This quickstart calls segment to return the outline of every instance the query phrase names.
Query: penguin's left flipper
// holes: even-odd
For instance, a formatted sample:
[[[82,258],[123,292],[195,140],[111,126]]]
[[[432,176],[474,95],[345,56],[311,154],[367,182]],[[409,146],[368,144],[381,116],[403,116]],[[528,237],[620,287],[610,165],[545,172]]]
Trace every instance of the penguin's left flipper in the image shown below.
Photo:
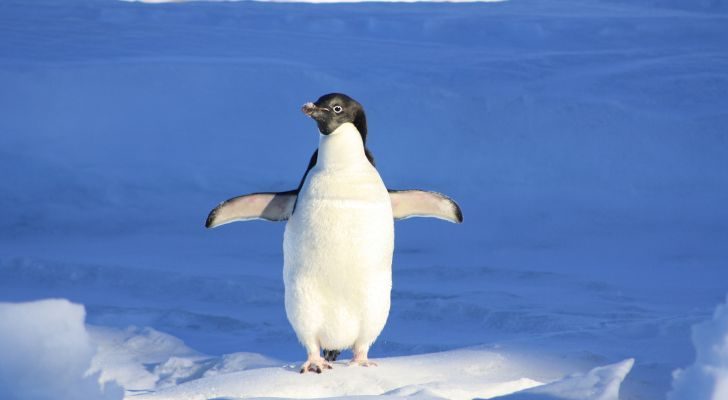
[[[298,191],[286,191],[288,192],[266,193],[256,193],[235,197],[227,200],[221,203],[209,213],[205,226],[207,228],[214,228],[218,226],[233,222],[260,219],[271,221],[285,221],[290,217],[297,198]]]
[[[447,196],[436,192],[417,190],[389,190],[393,213],[394,218],[398,220],[416,217],[432,217],[449,221],[455,223],[461,223],[463,219],[462,211],[456,202]]]

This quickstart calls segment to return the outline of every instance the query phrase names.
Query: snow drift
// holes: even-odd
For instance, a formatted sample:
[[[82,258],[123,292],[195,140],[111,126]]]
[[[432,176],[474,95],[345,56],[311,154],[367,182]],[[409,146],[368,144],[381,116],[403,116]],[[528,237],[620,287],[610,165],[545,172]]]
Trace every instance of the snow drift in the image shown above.
[[[191,380],[250,369],[284,365],[284,363],[255,353],[234,353],[216,357],[207,356],[188,347],[178,338],[150,328],[129,327],[125,329],[116,329],[104,327],[90,327],[91,340],[98,345],[98,351],[93,360],[92,370],[100,373],[99,379],[101,383],[116,382],[130,393],[140,393],[174,386]]]
[[[18,400],[36,400],[121,399],[122,391],[112,384],[101,387],[96,376],[87,374],[95,351],[84,325],[85,311],[82,306],[63,300],[46,300],[20,304],[0,303],[0,398]]]
[[[305,398],[371,395],[457,399],[486,398],[514,393],[546,395],[560,399],[603,400],[616,399],[621,384],[632,365],[632,360],[593,369],[586,373],[577,373],[561,378],[574,364],[551,356],[521,353],[517,351],[482,347],[411,356],[379,358],[380,366],[375,368],[350,367],[340,360],[333,370],[321,375],[299,375],[297,366],[253,353],[237,353],[213,357],[194,351],[177,338],[148,328],[141,329],[132,327],[123,330],[84,326],[85,307],[63,300],[45,300],[36,302],[0,304],[0,396],[16,400],[95,400],[113,400],[123,398],[118,384],[126,388],[126,399],[192,399],[269,397],[288,398]]]
[[[480,348],[458,350],[412,356],[378,359],[379,366],[370,368],[351,366],[341,361],[334,363],[334,369],[321,374],[299,374],[297,365],[293,364],[274,367],[230,369],[221,374],[206,374],[201,378],[174,386],[128,396],[126,400],[175,400],[238,399],[263,397],[268,398],[347,398],[355,396],[380,396],[396,398],[406,397],[444,399],[500,398],[507,399],[529,399],[617,400],[621,384],[633,365],[632,359],[609,365],[595,368],[585,373],[576,373],[554,379],[555,375],[569,364],[554,358],[520,354],[513,350]],[[551,382],[545,385],[534,377]]]
[[[510,395],[497,398],[503,400],[615,400],[619,398],[619,392],[621,384],[634,365],[634,359],[628,359],[617,363],[592,369],[585,374],[577,373],[555,382],[523,391]]]
[[[718,306],[711,320],[693,326],[692,338],[696,353],[695,363],[684,370],[678,370],[674,372],[673,390],[668,396],[668,400],[715,400],[728,399],[728,302]]]

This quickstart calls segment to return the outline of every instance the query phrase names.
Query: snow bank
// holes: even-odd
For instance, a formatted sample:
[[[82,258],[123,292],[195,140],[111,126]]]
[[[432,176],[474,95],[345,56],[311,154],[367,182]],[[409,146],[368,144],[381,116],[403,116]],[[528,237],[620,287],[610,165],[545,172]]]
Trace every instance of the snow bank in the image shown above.
[[[728,399],[728,301],[716,309],[712,320],[693,326],[692,340],[696,351],[696,359],[694,364],[686,369],[674,371],[673,390],[668,396],[668,400],[713,400]]]
[[[123,330],[101,327],[91,327],[89,331],[93,342],[97,344],[98,351],[92,362],[92,372],[100,372],[99,381],[104,383],[113,381],[117,382],[127,390],[144,390],[162,386],[174,385],[194,372],[194,360],[205,357],[189,348],[179,339],[150,328],[142,328],[130,327]],[[184,362],[174,362],[182,357],[187,357]]]
[[[346,365],[346,361],[336,361],[333,369],[322,374],[300,374],[296,364],[272,368],[258,368],[209,376],[155,392],[127,398],[137,400],[194,400],[217,398],[243,398],[262,397],[285,398],[324,398],[348,396],[385,395],[402,397],[419,396],[454,399],[469,399],[480,396],[493,397],[540,385],[540,381],[525,376],[535,360],[522,360],[504,353],[481,349],[460,350],[411,356],[377,359],[379,366],[370,368]]]
[[[498,398],[502,400],[581,400],[615,400],[619,398],[619,391],[621,384],[634,365],[634,359],[628,359],[614,364],[595,368],[584,374],[573,374],[558,381],[503,397]]]
[[[188,347],[178,338],[151,328],[129,327],[125,329],[117,329],[105,327],[89,327],[91,340],[98,345],[98,351],[93,360],[92,372],[100,372],[99,381],[103,383],[110,382],[117,382],[128,392],[148,391],[177,385],[194,379],[248,369],[283,365],[283,362],[254,353],[238,353],[228,354],[218,358],[207,356]]]
[[[379,366],[375,368],[350,367],[341,361],[335,363],[334,369],[319,375],[314,374],[300,375],[296,365],[247,369],[245,365],[239,370],[233,365],[223,373],[216,375],[205,374],[201,378],[172,387],[162,388],[153,392],[127,397],[136,400],[200,400],[214,398],[236,399],[256,397],[277,398],[350,398],[358,396],[382,396],[388,398],[418,398],[457,399],[490,398],[507,395],[503,399],[554,399],[617,400],[621,383],[631,369],[634,361],[630,359],[614,364],[596,368],[581,374],[572,374],[560,379],[564,375],[546,376],[564,368],[563,361],[500,349],[471,348],[437,353],[378,359]],[[542,381],[554,381],[545,386]]]
[[[568,366],[560,361],[499,349],[475,348],[411,356],[378,359],[380,366],[375,368],[350,367],[344,362],[336,362],[334,370],[321,374],[299,375],[297,366],[252,353],[235,353],[217,357],[210,357],[189,348],[179,339],[153,329],[130,327],[124,330],[102,327],[85,327],[85,307],[63,300],[46,300],[30,303],[0,303],[0,398],[19,400],[122,399],[122,393],[117,383],[125,388],[127,399],[189,399],[269,397],[292,398],[309,398],[374,395],[397,398],[401,397],[467,399],[478,397],[490,398],[515,393],[510,399],[526,398],[603,400],[616,399],[621,382],[632,367],[632,360],[594,369],[584,374],[574,374],[546,385],[542,383],[556,380]]]
[[[122,392],[114,385],[107,385],[100,387],[97,377],[87,373],[95,351],[84,325],[85,313],[84,307],[64,300],[46,300],[28,303],[0,303],[0,399],[28,400],[122,399]]]

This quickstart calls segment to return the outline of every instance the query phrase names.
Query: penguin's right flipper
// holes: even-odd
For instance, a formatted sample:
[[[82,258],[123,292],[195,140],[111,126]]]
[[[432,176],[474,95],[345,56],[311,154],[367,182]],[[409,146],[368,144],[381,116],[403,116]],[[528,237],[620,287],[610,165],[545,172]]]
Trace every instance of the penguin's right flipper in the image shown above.
[[[212,228],[232,222],[254,220],[259,219],[271,221],[285,221],[290,217],[298,194],[297,190],[292,191],[273,193],[256,193],[235,197],[227,200],[221,203],[209,213],[205,224],[206,228]]]
[[[447,196],[437,192],[418,190],[390,190],[389,191],[394,218],[398,220],[416,217],[432,217],[456,223],[461,223],[463,219],[462,211],[456,202]]]

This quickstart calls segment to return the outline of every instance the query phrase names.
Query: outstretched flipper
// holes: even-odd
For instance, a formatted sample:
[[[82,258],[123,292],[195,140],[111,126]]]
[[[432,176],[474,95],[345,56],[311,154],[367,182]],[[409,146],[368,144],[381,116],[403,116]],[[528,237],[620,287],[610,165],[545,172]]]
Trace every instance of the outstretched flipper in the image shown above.
[[[209,213],[205,227],[212,228],[232,222],[260,219],[271,221],[286,221],[293,212],[298,194],[298,190],[274,193],[257,193],[235,197],[223,202]],[[416,190],[389,190],[394,219],[398,220],[416,217],[432,217],[449,221],[455,223],[460,223],[464,220],[460,207],[450,198],[442,194],[435,192]]]
[[[312,155],[306,170],[299,184],[297,189],[284,192],[255,193],[231,198],[221,203],[209,213],[205,224],[206,228],[212,228],[233,222],[261,219],[275,222],[288,220],[294,211],[298,194],[303,185],[310,170],[316,165],[318,157],[318,148]],[[369,150],[365,148],[365,155],[373,166],[375,161]]]
[[[464,219],[460,208],[455,201],[445,195],[435,192],[416,190],[389,190],[393,213],[395,220],[417,217],[432,217],[449,221],[455,223],[461,223]]]
[[[292,213],[298,192],[298,190],[292,191],[273,193],[256,193],[235,197],[227,200],[221,203],[209,213],[205,224],[206,228],[212,228],[232,222],[260,219],[271,221],[284,221],[288,219]]]

